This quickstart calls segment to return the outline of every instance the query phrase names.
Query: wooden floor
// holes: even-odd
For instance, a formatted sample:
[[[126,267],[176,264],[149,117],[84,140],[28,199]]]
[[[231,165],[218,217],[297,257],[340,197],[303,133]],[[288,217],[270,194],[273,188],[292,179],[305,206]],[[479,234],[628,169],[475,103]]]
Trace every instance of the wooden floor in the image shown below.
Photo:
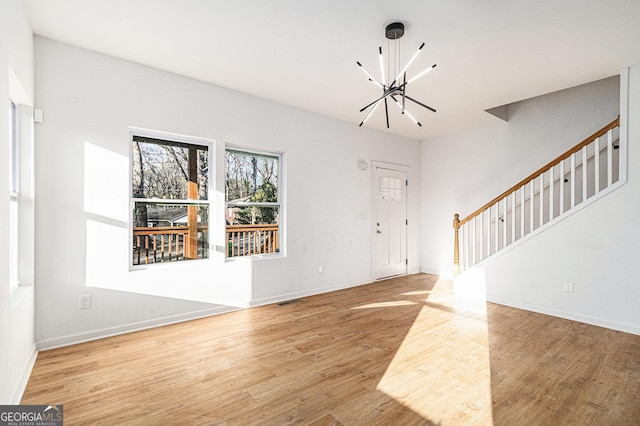
[[[40,353],[23,398],[22,404],[64,404],[65,424],[216,425],[286,424],[337,425],[635,425],[640,424],[640,337],[470,299],[452,293],[450,283],[429,275],[415,275],[303,299],[287,306],[270,305],[106,339]]]

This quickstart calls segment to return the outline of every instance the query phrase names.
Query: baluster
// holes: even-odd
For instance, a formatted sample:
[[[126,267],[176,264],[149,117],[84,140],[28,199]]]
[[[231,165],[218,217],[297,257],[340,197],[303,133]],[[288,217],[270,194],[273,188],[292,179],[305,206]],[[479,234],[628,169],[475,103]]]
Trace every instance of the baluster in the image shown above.
[[[270,249],[271,239],[270,234],[271,236],[271,232],[270,230],[266,230],[265,229],[264,234],[263,253],[270,253]]]
[[[512,193],[511,198],[512,203],[511,206],[511,243],[515,242],[516,226],[516,196],[517,190]]]
[[[490,206],[487,210],[487,226],[486,224],[487,230],[486,228],[487,234],[487,257],[491,255],[491,212],[492,210]]]
[[[460,252],[460,271],[464,271],[466,268],[465,266],[468,260],[467,251],[467,242],[466,238],[467,226],[467,224],[460,225],[460,237],[461,241]]]
[[[499,249],[499,202],[497,202],[495,206],[496,206],[495,211],[495,222],[494,220],[495,226],[495,249],[494,253],[495,253],[500,250]]]
[[[600,138],[596,138],[594,142],[594,165],[595,169],[594,176],[595,182],[594,195],[600,192],[600,187]]]
[[[137,256],[137,263],[135,264],[139,265],[140,263],[141,242],[141,239],[139,235],[137,236],[136,237]]]
[[[571,192],[570,203],[570,207],[571,209],[575,207],[576,190],[575,179],[575,169],[576,167],[575,154],[571,154],[570,159],[570,186]]]
[[[507,202],[508,196],[503,199],[503,219],[502,223],[503,231],[503,247],[504,249],[507,245],[507,224],[508,226],[507,219]]]
[[[530,220],[530,226],[529,233],[533,232],[534,228],[534,210],[535,188],[535,180],[531,180],[530,185],[530,204],[529,208]]]
[[[544,223],[544,172],[540,174],[539,191],[539,199],[540,203],[539,208],[539,226],[541,227]]]
[[[587,165],[588,161],[587,150],[588,145],[582,148],[582,202],[586,202],[588,193],[587,192],[588,187],[587,170]]]
[[[277,236],[277,231],[272,230],[270,233],[270,243],[271,241],[270,248],[271,252],[274,253],[276,252],[278,239]]]
[[[253,254],[259,253],[258,252],[259,233],[258,231],[254,231],[253,233],[254,237],[253,244]]]
[[[274,253],[279,247],[279,231],[276,229],[273,233],[274,238],[273,242],[274,246]]]
[[[483,258],[484,238],[483,238],[485,227],[485,222],[484,218],[485,214],[485,211],[484,211],[480,213],[480,223],[479,244],[479,257],[480,261],[482,261],[484,257]]]
[[[549,172],[549,221],[553,220],[554,216],[554,166],[551,166]]]
[[[559,194],[559,215],[562,215],[564,211],[564,189],[565,172],[564,161],[563,159],[560,163],[560,168],[559,187],[560,185]]]
[[[153,259],[154,263],[157,263],[157,234],[153,234]]]
[[[476,261],[476,246],[475,242],[476,228],[476,218],[478,217],[474,217],[469,223],[469,244],[471,248],[471,260],[470,264],[471,266],[475,265]]]
[[[240,240],[241,236],[239,231],[235,231],[234,234],[234,256],[241,256],[242,254],[240,250],[241,249],[241,245]]]
[[[149,236],[147,235],[146,234],[144,239],[145,241],[145,263],[148,264],[149,262]]]
[[[165,234],[161,234],[161,262],[164,262],[165,260]]]
[[[613,181],[612,159],[613,155],[613,151],[612,130],[607,131],[607,188],[611,186]]]
[[[521,196],[520,205],[520,238],[524,237],[525,233],[525,214],[526,212],[525,207],[526,185],[522,185],[520,189],[520,198]]]

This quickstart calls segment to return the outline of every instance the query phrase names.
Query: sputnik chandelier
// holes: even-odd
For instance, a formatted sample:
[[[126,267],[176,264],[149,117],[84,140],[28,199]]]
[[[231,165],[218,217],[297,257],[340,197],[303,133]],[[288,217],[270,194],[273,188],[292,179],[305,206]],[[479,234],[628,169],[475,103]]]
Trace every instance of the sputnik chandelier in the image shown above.
[[[400,49],[399,40],[404,34],[404,24],[399,22],[395,22],[388,25],[385,30],[385,35],[388,40],[388,47],[387,52],[388,56],[387,65],[387,71],[385,74],[385,63],[383,55],[382,47],[379,47],[379,56],[381,79],[377,78],[358,61],[357,64],[367,76],[369,80],[378,86],[382,89],[382,95],[361,109],[360,112],[368,111],[359,126],[363,125],[380,105],[384,103],[386,119],[386,125],[389,129],[389,122],[388,101],[389,99],[401,109],[401,114],[407,116],[419,126],[423,126],[407,109],[405,104],[407,100],[436,113],[435,109],[407,95],[406,90],[408,85],[436,67],[436,64],[430,67],[407,80],[407,70],[417,57],[425,45],[423,42],[418,50],[402,69],[398,73],[400,58]],[[395,78],[389,82],[390,78],[395,74]],[[393,55],[390,53],[393,49]]]

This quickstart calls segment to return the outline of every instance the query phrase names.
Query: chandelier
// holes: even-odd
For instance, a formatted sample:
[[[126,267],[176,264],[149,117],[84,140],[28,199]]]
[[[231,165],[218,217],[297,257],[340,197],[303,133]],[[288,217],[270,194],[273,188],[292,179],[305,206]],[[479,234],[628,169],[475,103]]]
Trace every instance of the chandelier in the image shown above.
[[[377,78],[357,60],[357,64],[367,76],[370,81],[382,89],[382,95],[361,109],[360,113],[368,111],[359,126],[363,125],[380,105],[384,102],[387,129],[389,126],[388,102],[390,101],[399,107],[402,115],[406,115],[419,126],[423,125],[406,109],[406,100],[436,113],[435,109],[407,95],[407,86],[437,66],[435,64],[407,80],[407,70],[417,57],[426,43],[422,43],[416,52],[401,70],[399,66],[400,60],[400,47],[399,40],[404,34],[404,24],[397,21],[388,25],[385,30],[385,35],[388,40],[386,71],[382,48],[379,46],[379,58],[381,78]],[[391,80],[392,75],[396,77]]]

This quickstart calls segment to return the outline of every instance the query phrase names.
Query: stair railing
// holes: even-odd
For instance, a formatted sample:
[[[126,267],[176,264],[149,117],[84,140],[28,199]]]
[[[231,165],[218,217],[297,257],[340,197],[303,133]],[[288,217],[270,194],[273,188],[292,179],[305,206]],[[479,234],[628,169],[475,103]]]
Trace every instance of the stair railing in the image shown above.
[[[567,213],[575,207],[610,187],[619,180],[619,134],[620,116],[563,154],[556,158],[469,215],[462,219],[456,213],[453,220],[454,236],[454,274],[458,274],[530,234],[535,230]]]

